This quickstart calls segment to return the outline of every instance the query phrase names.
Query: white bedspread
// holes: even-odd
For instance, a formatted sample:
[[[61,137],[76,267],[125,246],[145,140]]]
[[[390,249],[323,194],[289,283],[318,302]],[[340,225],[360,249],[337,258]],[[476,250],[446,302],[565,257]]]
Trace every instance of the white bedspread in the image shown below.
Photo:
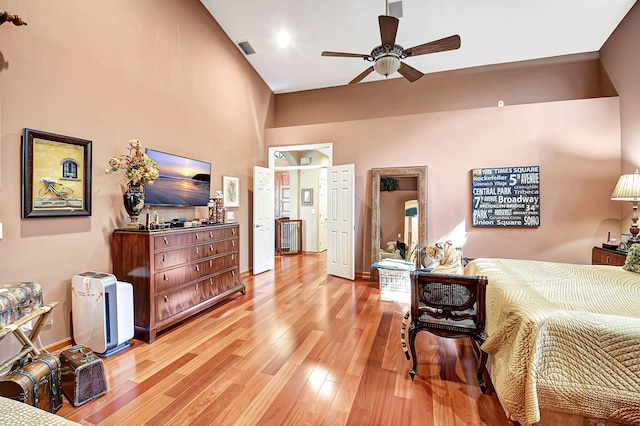
[[[465,267],[465,275],[484,275],[488,277],[486,331],[489,337],[481,348],[496,357],[492,375],[493,383],[501,403],[510,416],[522,424],[531,424],[540,420],[540,407],[556,411],[575,413],[588,417],[640,424],[640,274],[624,271],[621,267],[580,265],[505,259],[477,259]]]

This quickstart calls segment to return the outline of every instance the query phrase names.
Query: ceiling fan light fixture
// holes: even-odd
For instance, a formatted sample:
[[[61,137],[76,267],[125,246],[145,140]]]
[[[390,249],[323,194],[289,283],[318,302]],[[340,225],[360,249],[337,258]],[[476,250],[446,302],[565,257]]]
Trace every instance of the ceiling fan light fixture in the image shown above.
[[[392,74],[396,72],[400,66],[400,60],[397,56],[393,55],[386,55],[376,59],[373,67],[376,72],[387,77]]]

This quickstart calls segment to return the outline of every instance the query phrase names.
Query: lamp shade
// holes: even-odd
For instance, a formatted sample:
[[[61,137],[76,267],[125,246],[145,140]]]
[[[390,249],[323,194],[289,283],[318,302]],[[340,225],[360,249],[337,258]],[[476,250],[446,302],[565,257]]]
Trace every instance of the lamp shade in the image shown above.
[[[376,59],[376,60],[373,66],[374,70],[380,74],[387,76],[394,73],[399,69],[400,65],[400,59],[393,55],[387,55]]]
[[[640,172],[636,169],[635,173],[631,174],[622,175],[619,179],[615,188],[611,196],[611,200],[630,201],[640,201]]]

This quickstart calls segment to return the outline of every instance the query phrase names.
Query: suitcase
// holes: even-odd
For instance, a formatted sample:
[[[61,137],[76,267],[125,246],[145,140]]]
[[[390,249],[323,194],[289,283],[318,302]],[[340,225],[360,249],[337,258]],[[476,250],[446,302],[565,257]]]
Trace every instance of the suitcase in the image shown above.
[[[60,360],[54,355],[48,354],[42,354],[32,358],[23,358],[17,369],[11,371],[0,379],[0,395],[23,402],[49,412],[55,413],[62,407],[61,378]]]
[[[74,407],[82,405],[106,393],[107,391],[107,383],[105,375],[104,366],[102,360],[89,348],[79,345],[63,351],[60,353],[62,390]]]
[[[18,283],[0,284],[0,328],[4,327],[12,323],[43,306],[42,290],[40,284],[32,282],[22,282]]]

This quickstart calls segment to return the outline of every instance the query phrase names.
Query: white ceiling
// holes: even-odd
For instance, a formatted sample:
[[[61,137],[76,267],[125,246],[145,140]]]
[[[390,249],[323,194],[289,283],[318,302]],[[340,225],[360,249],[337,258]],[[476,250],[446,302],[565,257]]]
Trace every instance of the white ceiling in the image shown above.
[[[406,48],[456,34],[461,35],[461,49],[404,59],[407,64],[426,73],[573,54],[598,51],[636,1],[633,0],[402,0],[403,16],[400,20],[396,42]],[[344,85],[372,64],[359,58],[321,57],[322,50],[368,54],[380,41],[377,16],[386,14],[385,0],[200,0],[235,44],[248,41],[257,53],[245,57],[275,94]],[[277,34],[283,29],[291,34],[291,43],[285,50],[277,43]],[[374,71],[363,82],[385,79]],[[397,72],[391,78],[402,77]]]

